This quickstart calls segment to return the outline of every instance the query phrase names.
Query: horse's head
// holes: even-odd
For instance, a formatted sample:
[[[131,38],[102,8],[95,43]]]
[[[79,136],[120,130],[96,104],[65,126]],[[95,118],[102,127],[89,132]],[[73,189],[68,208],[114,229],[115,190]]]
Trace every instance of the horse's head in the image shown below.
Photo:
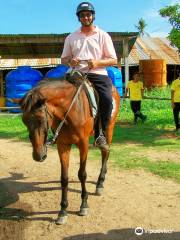
[[[45,160],[47,156],[47,151],[46,142],[48,130],[48,124],[47,107],[45,104],[45,98],[38,92],[34,90],[33,90],[29,92],[25,95],[25,97],[20,101],[21,108],[23,112],[22,119],[24,124],[26,125],[29,132],[29,138],[32,144],[33,150],[33,151],[32,155],[34,160],[37,161],[41,162]]]

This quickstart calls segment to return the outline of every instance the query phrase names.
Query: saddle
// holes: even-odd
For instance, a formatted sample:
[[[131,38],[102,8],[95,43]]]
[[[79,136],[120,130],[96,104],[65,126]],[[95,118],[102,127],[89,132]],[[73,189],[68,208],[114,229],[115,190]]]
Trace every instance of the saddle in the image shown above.
[[[98,106],[99,100],[98,94],[93,85],[88,79],[86,74],[80,71],[71,69],[71,70],[67,72],[65,76],[66,80],[77,87],[78,87],[82,84],[84,84],[83,88],[85,92],[89,102],[92,116],[95,118],[97,117],[98,110]]]

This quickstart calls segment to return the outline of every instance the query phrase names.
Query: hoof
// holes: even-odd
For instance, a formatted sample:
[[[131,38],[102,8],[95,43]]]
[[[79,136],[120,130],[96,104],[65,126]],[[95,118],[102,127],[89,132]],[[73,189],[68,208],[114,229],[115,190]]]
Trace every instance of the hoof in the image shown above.
[[[81,208],[79,212],[79,216],[84,216],[88,215],[89,209],[90,208]]]
[[[103,188],[96,188],[96,194],[97,196],[101,196],[103,192]]]
[[[67,221],[68,216],[66,215],[62,216],[58,216],[57,220],[54,222],[58,225],[64,225]]]

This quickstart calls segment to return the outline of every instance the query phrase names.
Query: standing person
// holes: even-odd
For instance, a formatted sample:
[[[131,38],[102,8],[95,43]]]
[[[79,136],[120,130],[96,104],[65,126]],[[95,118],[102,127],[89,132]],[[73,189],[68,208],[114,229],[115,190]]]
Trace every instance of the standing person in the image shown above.
[[[180,72],[179,75],[178,79],[174,80],[171,87],[171,97],[173,112],[175,125],[176,127],[176,131],[179,131],[180,129],[179,115],[180,109]]]
[[[143,97],[144,93],[143,83],[140,81],[140,77],[139,73],[134,73],[133,76],[133,80],[129,81],[127,86],[126,89],[124,97],[125,95],[126,97],[129,91],[130,97],[130,105],[132,110],[134,114],[134,124],[137,124],[138,117],[144,122],[147,118],[147,116],[142,114],[141,111],[141,101]]]
[[[95,146],[96,146],[102,149],[108,149],[109,147],[107,143],[106,136],[106,130],[111,116],[112,108],[112,83],[107,74],[106,67],[118,64],[117,63],[117,59],[114,47],[111,38],[109,34],[94,25],[95,14],[95,10],[92,4],[88,2],[82,2],[77,6],[76,14],[81,25],[80,29],[68,35],[65,40],[64,47],[62,54],[61,59],[62,64],[67,64],[76,70],[79,70],[87,74],[88,79],[92,82],[95,88],[99,95],[99,113],[101,121],[102,129],[100,134],[97,126],[95,126]],[[82,60],[84,60],[89,60],[86,62]]]

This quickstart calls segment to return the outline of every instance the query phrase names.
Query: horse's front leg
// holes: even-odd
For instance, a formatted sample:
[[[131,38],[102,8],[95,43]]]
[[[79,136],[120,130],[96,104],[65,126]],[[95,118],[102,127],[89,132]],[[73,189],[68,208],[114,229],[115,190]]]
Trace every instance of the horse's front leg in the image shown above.
[[[71,145],[64,145],[60,144],[62,145],[58,145],[58,151],[60,159],[61,165],[61,182],[62,192],[61,201],[60,206],[61,204],[61,209],[59,212],[58,217],[56,221],[56,224],[60,224],[61,225],[65,223],[66,223],[67,219],[67,212],[66,210],[68,206],[67,194],[68,190],[68,174],[69,162],[69,158],[71,147]]]
[[[109,151],[107,150],[101,150],[102,160],[102,165],[99,177],[98,176],[98,180],[96,186],[96,195],[102,195],[103,189],[104,188],[103,185],[105,179],[105,175],[107,171],[107,161],[109,157]]]
[[[89,208],[87,203],[88,195],[86,188],[86,180],[87,176],[86,169],[86,165],[88,149],[88,139],[86,140],[84,139],[82,143],[78,144],[78,146],[80,153],[80,167],[78,172],[78,176],[81,183],[82,190],[81,195],[82,202],[80,208],[79,214],[80,216],[84,216],[88,214],[88,210]]]

